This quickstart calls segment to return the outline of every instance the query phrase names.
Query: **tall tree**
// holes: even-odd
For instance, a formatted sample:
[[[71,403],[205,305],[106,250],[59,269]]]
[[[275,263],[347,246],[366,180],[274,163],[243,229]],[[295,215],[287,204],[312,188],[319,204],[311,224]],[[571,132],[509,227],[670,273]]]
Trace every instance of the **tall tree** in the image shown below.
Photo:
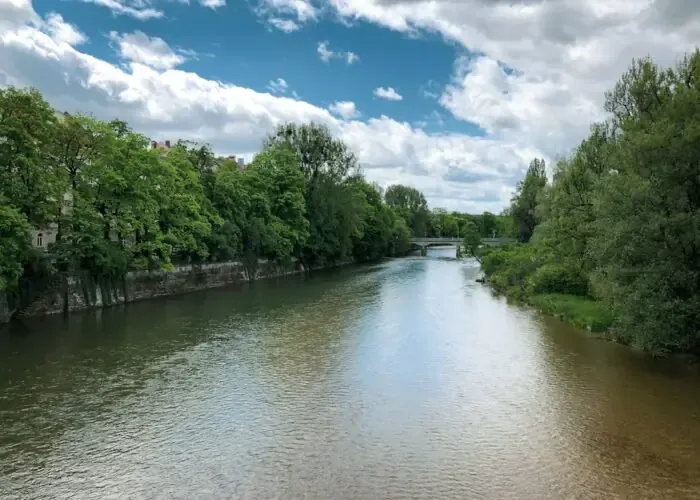
[[[60,202],[62,188],[55,174],[51,148],[54,138],[56,116],[54,111],[38,91],[31,89],[27,90],[11,88],[0,88],[0,195],[10,204],[15,207],[34,225],[42,225],[56,217],[56,207]]]
[[[430,215],[426,199],[422,193],[413,187],[401,185],[393,185],[387,188],[385,195],[385,201],[393,210],[405,220],[408,227],[412,229],[413,234],[418,237],[423,237],[427,235],[430,225]]]
[[[538,223],[538,218],[536,210],[540,197],[547,183],[545,164],[544,160],[535,158],[531,161],[524,180],[518,183],[515,195],[511,203],[511,214],[516,225],[519,240],[525,242],[529,241]]]
[[[321,125],[312,123],[307,125],[286,124],[281,126],[265,142],[265,150],[278,145],[289,147],[295,153],[300,168],[306,179],[306,192],[305,197],[309,227],[309,238],[299,254],[308,265],[320,265],[341,261],[349,257],[352,249],[352,238],[359,234],[361,221],[359,215],[361,201],[351,187],[351,179],[359,173],[356,157],[343,142],[333,137],[327,128]]]

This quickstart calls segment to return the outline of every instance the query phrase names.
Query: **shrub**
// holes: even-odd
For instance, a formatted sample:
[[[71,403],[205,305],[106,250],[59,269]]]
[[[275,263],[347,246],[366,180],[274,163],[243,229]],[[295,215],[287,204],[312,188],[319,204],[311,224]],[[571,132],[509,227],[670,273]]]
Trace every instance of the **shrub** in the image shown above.
[[[588,295],[589,289],[589,283],[587,278],[577,270],[570,266],[559,264],[547,264],[538,268],[528,279],[528,288],[530,293],[535,294],[564,294],[580,296],[584,296]]]

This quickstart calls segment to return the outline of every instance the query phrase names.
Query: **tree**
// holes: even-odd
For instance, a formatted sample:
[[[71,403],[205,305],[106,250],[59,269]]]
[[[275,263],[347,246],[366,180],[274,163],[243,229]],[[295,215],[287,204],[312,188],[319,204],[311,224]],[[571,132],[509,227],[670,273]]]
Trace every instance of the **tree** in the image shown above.
[[[270,147],[256,157],[252,164],[243,175],[250,196],[264,196],[265,201],[260,200],[257,213],[265,225],[265,229],[256,230],[259,234],[266,233],[265,242],[261,249],[267,256],[279,260],[288,258],[298,254],[306,242],[309,235],[309,221],[305,218],[306,210],[305,196],[306,182],[295,153],[287,144],[278,144]]]
[[[672,70],[662,71],[649,60],[636,61],[608,96],[607,108],[614,113],[614,122],[618,129],[616,168],[599,184],[593,197],[594,219],[591,246],[596,268],[594,275],[600,292],[613,304],[619,337],[654,352],[697,350],[700,346],[700,257],[700,180],[698,176],[700,133],[700,55],[697,51]]]
[[[344,142],[333,137],[326,126],[313,123],[299,125],[291,123],[283,124],[270,136],[265,140],[264,149],[283,143],[288,145],[296,152],[300,166],[307,180],[307,187],[312,191],[316,186],[316,181],[321,177],[334,183],[340,183],[358,172],[357,158]]]
[[[580,144],[571,158],[561,160],[555,165],[554,180],[551,186],[543,192],[537,211],[538,220],[542,221],[535,233],[535,237],[554,255],[560,260],[565,260],[581,271],[591,269],[593,265],[589,249],[591,237],[595,234],[593,199],[602,177],[608,173],[609,163],[614,155],[614,151],[609,128],[606,124],[597,124],[592,127],[590,136]]]
[[[425,237],[428,233],[430,222],[430,214],[426,200],[423,194],[416,189],[408,186],[398,185],[393,185],[386,189],[385,198],[385,202],[400,216],[405,220],[407,226],[412,229],[413,235],[419,237]]]
[[[362,199],[363,204],[362,213],[362,234],[356,237],[353,247],[353,254],[358,261],[373,261],[393,253],[392,242],[394,234],[394,225],[393,214],[389,208],[383,203],[380,191],[362,179],[356,179],[355,188]]]
[[[0,196],[27,218],[30,223],[39,226],[53,219],[56,214],[62,188],[56,178],[50,153],[54,138],[55,113],[39,92],[33,89],[25,90],[10,87],[0,90]]]
[[[518,239],[523,242],[529,241],[538,223],[538,219],[536,211],[540,196],[547,184],[547,180],[544,160],[537,159],[533,159],[530,164],[524,180],[518,183],[515,195],[511,202],[511,213],[517,228]]]
[[[300,168],[306,179],[306,188],[305,199],[309,224],[309,238],[299,254],[307,265],[323,265],[344,260],[351,255],[353,238],[360,234],[361,226],[360,211],[362,207],[361,200],[351,187],[352,178],[359,175],[356,157],[343,142],[332,137],[328,129],[321,125],[312,123],[307,125],[286,124],[279,127],[276,132],[265,140],[265,150],[278,146],[290,147],[295,154]]]
[[[464,252],[466,256],[475,258],[481,264],[481,258],[479,252],[479,250],[482,244],[482,240],[479,227],[474,222],[470,221],[463,227],[464,234],[463,238]]]
[[[243,173],[234,162],[224,161],[215,172],[209,191],[209,198],[214,208],[223,221],[222,228],[212,234],[212,252],[216,259],[221,260],[233,259],[242,254],[242,234],[249,208],[250,196],[243,178]]]
[[[480,233],[482,237],[493,237],[494,233],[498,233],[498,227],[497,223],[496,216],[490,212],[486,211],[480,217]]]
[[[11,289],[16,286],[23,272],[23,265],[27,258],[31,249],[29,241],[29,232],[30,228],[26,217],[16,208],[0,198],[0,291]]]

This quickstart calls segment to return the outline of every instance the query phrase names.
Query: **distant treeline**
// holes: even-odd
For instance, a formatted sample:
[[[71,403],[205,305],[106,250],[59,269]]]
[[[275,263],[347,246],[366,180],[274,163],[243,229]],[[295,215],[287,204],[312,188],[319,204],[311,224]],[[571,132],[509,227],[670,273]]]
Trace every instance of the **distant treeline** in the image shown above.
[[[555,163],[552,182],[547,179],[544,162],[534,159],[508,210],[522,245],[486,251],[481,257],[482,266],[494,286],[583,325],[607,331],[610,338],[655,353],[700,351],[700,53],[695,52],[670,69],[662,69],[649,59],[636,60],[605,97],[609,121],[592,125],[590,134],[570,156]]]

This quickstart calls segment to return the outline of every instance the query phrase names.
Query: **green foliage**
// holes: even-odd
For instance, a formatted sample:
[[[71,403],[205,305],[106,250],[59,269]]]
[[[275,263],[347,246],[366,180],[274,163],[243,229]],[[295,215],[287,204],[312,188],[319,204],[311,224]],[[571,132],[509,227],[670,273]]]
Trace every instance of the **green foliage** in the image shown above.
[[[555,293],[572,295],[577,296],[587,296],[589,291],[589,286],[587,277],[577,270],[569,266],[553,263],[547,263],[535,270],[529,278],[529,292],[533,294],[550,294]]]
[[[51,161],[51,151],[55,135],[55,113],[37,90],[22,90],[11,88],[0,88],[0,196],[34,224],[50,220],[57,215],[57,204],[61,189]]]
[[[312,123],[306,125],[284,124],[265,141],[266,147],[283,146],[291,149],[306,180],[306,187],[304,196],[309,227],[309,235],[305,244],[301,247],[299,255],[306,264],[313,266],[326,265],[344,261],[352,256],[353,244],[362,233],[363,201],[354,188],[354,179],[360,176],[356,157],[342,141],[332,137],[328,129],[321,125]]]
[[[404,220],[406,225],[412,230],[412,234],[417,237],[424,237],[430,235],[428,231],[430,220],[430,214],[426,200],[423,194],[415,188],[402,185],[393,185],[387,188],[385,195],[385,200],[388,206],[400,217]]]
[[[529,289],[529,278],[544,262],[544,258],[539,249],[532,245],[525,245],[520,244],[490,249],[484,252],[481,261],[482,268],[492,285],[500,291],[521,298]]]
[[[469,221],[464,226],[462,230],[464,236],[463,240],[464,252],[466,256],[474,258],[480,262],[481,262],[480,252],[480,248],[482,244],[482,239],[479,228],[473,221]]]
[[[30,227],[26,217],[17,209],[0,198],[0,291],[14,287],[22,276],[24,264],[30,253],[29,234]]]
[[[593,125],[590,134],[568,158],[561,159],[555,167],[551,185],[546,184],[542,162],[533,162],[508,211],[522,241],[531,241],[527,246],[488,252],[483,259],[484,270],[493,284],[508,291],[517,290],[521,297],[550,311],[560,313],[579,324],[590,326],[594,315],[602,318],[594,328],[612,325],[609,333],[614,339],[656,354],[678,351],[700,352],[700,214],[700,148],[700,53],[694,52],[672,69],[661,69],[650,59],[635,60],[606,98],[606,109],[611,115],[609,122]],[[536,269],[524,267],[529,254],[538,255]],[[579,318],[587,307],[593,308],[585,321]],[[590,296],[584,303],[571,295]],[[594,308],[603,308],[607,315],[601,316]]]
[[[524,180],[517,184],[516,192],[511,205],[511,213],[517,232],[517,236],[521,242],[528,242],[530,239],[539,221],[537,214],[537,206],[540,198],[547,184],[546,170],[544,160],[534,159],[530,164]]]
[[[151,149],[150,141],[119,120],[105,122],[85,115],[56,114],[37,91],[11,88],[0,91],[0,289],[17,285],[34,253],[29,240],[30,227],[57,232],[56,242],[48,248],[57,271],[84,271],[96,277],[118,277],[132,269],[168,269],[177,263],[199,263],[212,260],[243,259],[253,272],[259,259],[285,261],[297,257],[312,265],[327,265],[352,259],[371,260],[408,252],[411,233],[404,220],[384,202],[381,189],[364,181],[353,153],[343,142],[331,136],[325,126],[285,124],[266,140],[263,151],[243,170],[233,161],[217,157],[209,146],[181,140],[167,149]]]
[[[560,318],[580,328],[586,329],[592,332],[607,332],[613,324],[613,315],[608,306],[603,302],[584,297],[562,294],[544,294],[528,296],[528,302],[541,311]]]

